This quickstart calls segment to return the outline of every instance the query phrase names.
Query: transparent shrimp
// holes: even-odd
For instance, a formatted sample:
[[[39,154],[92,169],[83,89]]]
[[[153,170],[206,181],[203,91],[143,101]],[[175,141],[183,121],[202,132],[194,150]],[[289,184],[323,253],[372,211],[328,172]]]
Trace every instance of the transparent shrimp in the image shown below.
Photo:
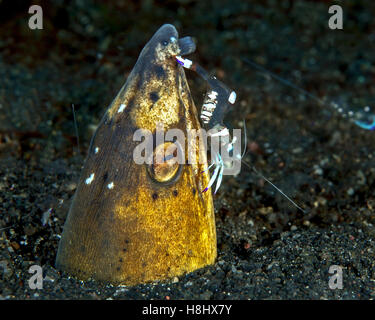
[[[229,104],[234,104],[236,99],[236,93],[230,90],[221,82],[213,76],[209,76],[205,70],[197,64],[190,60],[176,55],[177,62],[186,68],[195,71],[205,80],[206,80],[211,88],[204,101],[200,117],[207,129],[217,129],[216,133],[210,135],[211,137],[220,139],[221,146],[229,152],[235,152],[233,147],[236,142],[236,136],[229,142],[224,142],[229,140],[229,131],[227,127],[223,125],[223,120],[226,113],[227,113]],[[225,164],[220,153],[216,152],[213,156],[213,160],[209,167],[205,170],[202,173],[214,167],[214,171],[207,186],[202,192],[206,192],[214,183],[217,179],[214,194],[216,194],[222,182]],[[234,156],[234,159],[243,163],[272,186],[297,208],[304,213],[307,213],[280,189],[268,179],[261,174],[255,167],[250,165],[243,160],[246,154],[247,138],[245,121],[244,123],[245,139],[245,146],[242,155],[240,153]]]
[[[287,86],[292,88],[298,91],[304,95],[314,100],[323,106],[329,107],[336,111],[343,117],[347,119],[355,124],[359,127],[366,130],[375,130],[375,114],[370,112],[371,110],[370,106],[366,106],[363,108],[349,108],[335,102],[328,102],[324,100],[302,88],[270,71],[258,64],[246,58],[241,59],[248,65],[258,70],[259,71],[269,75],[273,78]]]

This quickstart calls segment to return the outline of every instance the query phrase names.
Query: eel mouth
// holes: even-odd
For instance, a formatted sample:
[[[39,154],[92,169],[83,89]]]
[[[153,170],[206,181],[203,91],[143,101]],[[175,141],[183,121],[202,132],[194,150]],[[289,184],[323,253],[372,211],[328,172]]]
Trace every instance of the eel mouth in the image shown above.
[[[190,36],[188,36],[178,40],[178,44],[180,49],[180,54],[181,56],[186,55],[188,55],[192,53],[196,50],[196,46],[193,40]]]

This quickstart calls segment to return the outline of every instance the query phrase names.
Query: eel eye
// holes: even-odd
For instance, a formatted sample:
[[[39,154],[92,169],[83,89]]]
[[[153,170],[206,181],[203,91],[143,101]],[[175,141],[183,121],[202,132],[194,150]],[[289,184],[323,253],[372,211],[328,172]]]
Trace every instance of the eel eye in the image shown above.
[[[169,42],[165,40],[163,42],[162,40],[162,45],[165,46],[167,46]]]
[[[153,155],[153,159],[152,164],[149,165],[148,168],[149,175],[155,180],[160,183],[173,182],[179,177],[182,167],[179,163],[178,159],[178,150],[180,147],[177,143],[171,142],[166,142],[159,145],[155,148]]]

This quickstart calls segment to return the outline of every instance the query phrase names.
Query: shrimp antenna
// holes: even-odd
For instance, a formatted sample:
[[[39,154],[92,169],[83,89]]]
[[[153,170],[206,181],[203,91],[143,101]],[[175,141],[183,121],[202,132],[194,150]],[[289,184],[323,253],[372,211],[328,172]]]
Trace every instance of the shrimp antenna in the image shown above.
[[[75,130],[77,141],[78,154],[80,152],[80,148],[79,139],[78,129],[75,113],[75,108],[73,103],[72,105],[73,117]]]
[[[268,74],[273,78],[287,86],[288,86],[294,89],[316,101],[319,103],[324,105],[325,103],[323,100],[312,94],[306,90],[294,84],[290,81],[279,76],[273,72],[250,60],[246,58],[243,58],[243,61],[247,64],[264,73]]]
[[[262,174],[253,166],[249,165],[248,163],[243,160],[241,160],[244,165],[245,163],[245,166],[251,170],[252,170],[259,176],[267,182],[273,187],[281,194],[298,209],[304,213],[304,214],[308,213],[298,205],[287,195],[279,188],[268,179]]]
[[[288,86],[298,91],[304,95],[316,101],[321,105],[335,109],[338,112],[344,117],[349,117],[355,124],[363,129],[370,130],[375,130],[375,115],[369,112],[371,107],[365,106],[362,111],[353,112],[352,110],[346,110],[334,102],[327,103],[325,100],[321,99],[315,95],[287,80],[279,76],[273,72],[250,60],[246,58],[243,58],[242,61],[261,72],[265,73],[269,75],[273,78],[287,86]],[[362,120],[368,116],[368,120],[362,122]]]
[[[14,225],[6,227],[0,229],[0,231],[6,230],[10,228],[14,227]]]
[[[241,157],[241,161],[245,166],[251,170],[253,170],[256,174],[267,182],[273,187],[289,201],[298,209],[302,211],[305,215],[307,212],[299,206],[287,195],[279,188],[268,179],[253,166],[250,165],[242,159],[246,156],[247,152],[247,130],[246,126],[245,119],[243,119],[245,139],[244,151]]]
[[[245,119],[243,118],[244,135],[244,150],[241,156],[241,160],[246,156],[247,152],[247,129]]]

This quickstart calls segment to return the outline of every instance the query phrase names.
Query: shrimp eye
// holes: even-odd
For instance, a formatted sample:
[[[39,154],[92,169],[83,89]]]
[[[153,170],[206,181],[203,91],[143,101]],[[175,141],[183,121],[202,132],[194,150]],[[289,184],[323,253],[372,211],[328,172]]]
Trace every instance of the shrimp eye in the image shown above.
[[[168,41],[164,40],[162,43],[163,46],[167,46],[168,45]]]

